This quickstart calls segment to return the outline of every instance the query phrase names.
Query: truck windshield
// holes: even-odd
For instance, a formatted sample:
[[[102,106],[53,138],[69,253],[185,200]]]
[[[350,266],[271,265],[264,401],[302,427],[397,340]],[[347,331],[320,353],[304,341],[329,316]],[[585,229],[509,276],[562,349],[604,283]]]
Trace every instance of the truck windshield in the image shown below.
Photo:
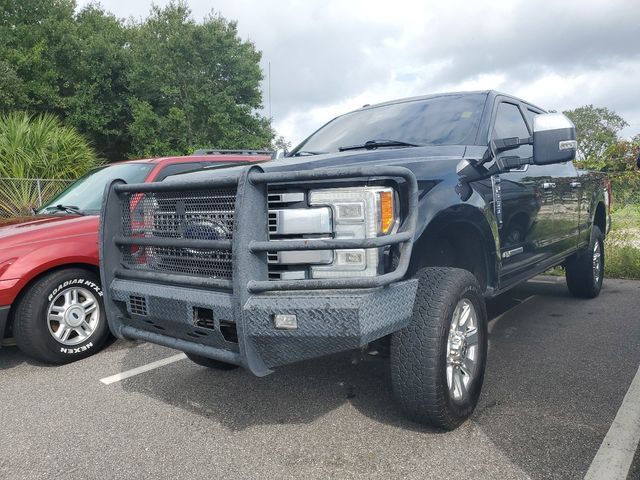
[[[292,151],[291,156],[298,156],[335,152],[342,150],[354,150],[353,146],[371,147],[364,145],[383,145],[375,148],[385,148],[384,143],[393,140],[393,144],[385,145],[390,148],[407,148],[412,146],[435,145],[463,145],[474,144],[487,94],[453,94],[396,103],[361,109],[336,118],[322,127]]]
[[[96,214],[100,211],[104,189],[109,182],[115,179],[122,179],[129,183],[139,183],[145,180],[153,165],[129,163],[130,164],[118,164],[97,168],[84,175],[46,205],[41,208],[38,213],[68,212],[75,210],[84,214]]]

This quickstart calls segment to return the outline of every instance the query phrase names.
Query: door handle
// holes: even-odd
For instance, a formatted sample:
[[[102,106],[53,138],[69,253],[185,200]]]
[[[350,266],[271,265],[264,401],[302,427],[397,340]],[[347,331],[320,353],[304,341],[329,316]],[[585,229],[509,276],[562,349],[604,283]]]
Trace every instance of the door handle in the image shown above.
[[[544,189],[548,189],[555,188],[556,186],[556,184],[551,182],[544,182],[542,185]]]
[[[571,188],[577,188],[581,187],[581,183],[576,181],[570,183]]]

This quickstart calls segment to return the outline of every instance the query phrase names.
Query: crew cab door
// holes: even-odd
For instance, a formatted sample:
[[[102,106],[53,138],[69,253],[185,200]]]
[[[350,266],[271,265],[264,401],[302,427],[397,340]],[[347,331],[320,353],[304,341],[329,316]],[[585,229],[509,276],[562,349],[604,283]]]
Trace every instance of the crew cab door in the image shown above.
[[[583,186],[573,162],[568,162],[544,166],[550,175],[548,182],[553,185],[553,217],[552,236],[550,239],[552,255],[562,255],[577,248],[579,239],[580,205],[582,204]],[[534,116],[541,113],[528,106],[523,109],[531,130]]]
[[[554,217],[554,201],[556,185],[553,181],[553,166],[527,165],[520,169],[508,171],[500,174],[502,199],[502,224],[499,235],[501,246],[502,268],[502,279],[507,281],[537,263],[545,261],[553,255]],[[525,138],[532,135],[532,131],[525,119],[522,105],[513,99],[498,97],[493,115],[491,134],[492,139],[516,137]],[[533,153],[532,145],[523,145],[516,149],[501,153],[497,157],[508,156],[531,157]]]
[[[553,171],[553,183],[555,183],[554,212],[554,234],[552,239],[554,255],[563,255],[577,248],[579,237],[579,222],[581,199],[583,190],[582,185],[577,176],[577,172],[571,161],[570,162],[552,165]]]

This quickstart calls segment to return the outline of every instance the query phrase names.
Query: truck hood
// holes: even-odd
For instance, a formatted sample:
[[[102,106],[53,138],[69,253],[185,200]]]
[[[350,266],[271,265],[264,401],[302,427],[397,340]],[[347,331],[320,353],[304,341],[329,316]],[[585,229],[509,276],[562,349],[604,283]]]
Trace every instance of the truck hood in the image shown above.
[[[451,172],[451,160],[459,160],[464,157],[468,147],[463,145],[454,145],[452,146],[431,146],[408,148],[382,148],[374,150],[360,150],[309,156],[289,157],[264,163],[259,166],[266,172],[289,171],[298,171],[322,168],[375,165],[404,166],[416,172],[427,168],[431,174],[437,177],[446,171]],[[166,182],[191,180],[195,181],[201,180],[206,176],[218,177],[237,174],[243,167],[233,167],[213,172],[197,172],[168,178]]]
[[[97,235],[99,217],[95,215],[88,216],[66,215],[38,215],[26,217],[17,217],[6,219],[0,219],[0,250],[28,244],[46,241],[50,242],[60,238],[92,234]]]
[[[465,146],[427,146],[429,147],[406,148],[382,148],[374,150],[359,150],[344,152],[310,156],[290,157],[276,161],[268,162],[262,165],[264,171],[293,170],[301,170],[347,166],[363,166],[368,164],[383,165],[397,165],[410,164],[417,161],[422,162],[426,160],[435,161],[448,158],[461,158],[465,151]]]

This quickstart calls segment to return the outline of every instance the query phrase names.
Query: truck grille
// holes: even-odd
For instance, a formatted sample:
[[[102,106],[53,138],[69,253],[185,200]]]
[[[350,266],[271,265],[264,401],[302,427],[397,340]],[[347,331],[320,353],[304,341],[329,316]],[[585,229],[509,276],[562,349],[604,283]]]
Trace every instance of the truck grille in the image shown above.
[[[203,191],[188,191],[137,193],[129,194],[127,200],[122,203],[122,232],[125,237],[200,240],[232,240],[236,194],[236,188],[220,188]],[[232,252],[228,250],[219,250],[203,248],[182,248],[171,246],[154,246],[120,245],[123,263],[127,268],[223,279],[232,279]]]

